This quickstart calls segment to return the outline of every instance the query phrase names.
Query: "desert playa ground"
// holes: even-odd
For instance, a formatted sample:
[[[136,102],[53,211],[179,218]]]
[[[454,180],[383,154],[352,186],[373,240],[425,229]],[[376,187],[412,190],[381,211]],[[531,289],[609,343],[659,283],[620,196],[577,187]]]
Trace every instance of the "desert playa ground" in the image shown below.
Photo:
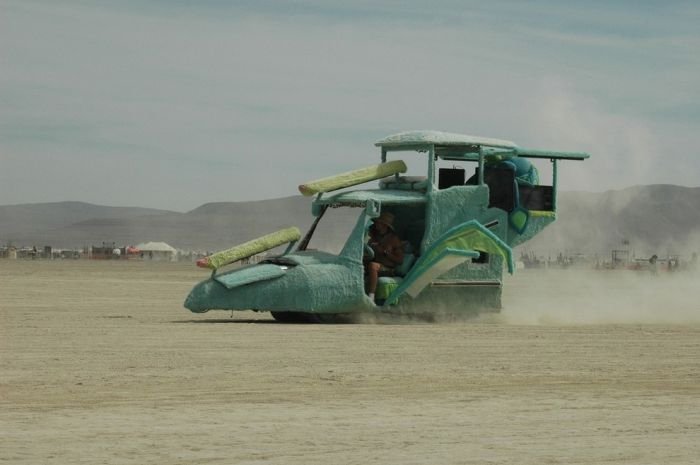
[[[488,318],[449,324],[284,325],[273,322],[267,314],[216,312],[196,316],[182,308],[182,301],[193,284],[208,274],[190,264],[68,261],[0,261],[0,463],[175,464],[195,463],[250,464],[700,464],[700,297],[697,275],[636,275],[632,272],[520,272],[507,280],[502,314]]]

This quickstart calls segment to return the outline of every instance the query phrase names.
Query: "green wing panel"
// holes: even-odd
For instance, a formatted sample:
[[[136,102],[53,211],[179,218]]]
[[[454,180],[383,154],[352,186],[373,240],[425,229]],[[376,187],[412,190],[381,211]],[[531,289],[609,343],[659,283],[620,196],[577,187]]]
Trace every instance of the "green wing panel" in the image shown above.
[[[431,260],[431,256],[440,254],[444,249],[449,248],[457,250],[474,250],[502,256],[507,264],[509,272],[512,274],[514,268],[511,248],[497,236],[476,220],[471,220],[450,229],[439,238],[435,242],[422,256],[421,260]]]
[[[459,250],[448,248],[430,260],[423,263],[421,271],[417,274],[415,279],[411,280],[406,280],[405,292],[415,299],[422,290],[436,278],[440,276],[469,259],[478,257],[480,252],[473,250]],[[401,291],[401,286],[396,290]]]
[[[511,274],[513,273],[514,265],[512,250],[506,243],[476,220],[470,220],[451,229],[438,238],[435,242],[419,259],[397,289],[386,299],[386,304],[394,304],[403,293],[407,293],[412,297],[416,297],[431,281],[469,259],[479,257],[479,251],[502,256]]]
[[[232,289],[241,286],[255,282],[268,280],[278,278],[284,275],[286,270],[279,265],[271,264],[259,264],[215,276],[213,279],[223,285],[228,289]]]

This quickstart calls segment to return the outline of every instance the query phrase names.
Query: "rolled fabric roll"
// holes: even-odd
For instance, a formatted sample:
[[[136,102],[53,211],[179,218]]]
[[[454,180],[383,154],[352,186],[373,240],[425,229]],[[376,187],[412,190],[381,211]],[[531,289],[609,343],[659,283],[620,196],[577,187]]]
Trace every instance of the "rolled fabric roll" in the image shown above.
[[[407,168],[405,163],[401,160],[394,160],[389,162],[371,166],[316,180],[308,182],[299,186],[299,190],[303,195],[308,196],[323,192],[328,192],[374,180],[379,179],[396,174],[406,172]]]
[[[295,227],[290,227],[260,237],[231,248],[223,251],[218,252],[197,261],[196,263],[198,267],[214,269],[215,270],[223,266],[271,249],[283,244],[299,240],[301,236],[299,229]]]

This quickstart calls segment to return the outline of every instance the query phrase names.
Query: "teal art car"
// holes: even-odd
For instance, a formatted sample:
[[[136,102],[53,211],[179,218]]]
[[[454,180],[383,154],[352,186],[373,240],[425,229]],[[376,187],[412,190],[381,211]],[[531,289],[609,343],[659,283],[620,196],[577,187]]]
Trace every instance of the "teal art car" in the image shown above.
[[[296,227],[281,230],[202,259],[197,265],[212,269],[212,276],[193,288],[183,305],[193,312],[201,313],[212,309],[268,311],[279,321],[330,321],[360,314],[428,316],[438,314],[467,315],[500,309],[503,271],[514,272],[513,247],[530,239],[555,220],[557,203],[557,173],[559,160],[584,160],[590,156],[585,153],[523,149],[510,141],[433,131],[409,131],[387,137],[374,144],[381,149],[381,164],[302,184],[299,188],[302,194],[313,197],[311,208],[315,221],[303,237]],[[394,228],[403,241],[404,259],[391,276],[381,277],[373,299],[366,294],[364,261],[369,228],[382,212],[390,212],[395,219]],[[307,248],[317,226],[329,208],[357,208],[357,221],[339,253],[331,253]],[[259,263],[234,268],[225,266],[286,244],[286,250]],[[406,176],[407,166],[398,154],[414,156],[425,169],[424,176]],[[540,184],[538,172],[532,161],[538,159],[549,160],[552,178],[550,185]],[[364,189],[352,188],[373,181],[379,184]]]

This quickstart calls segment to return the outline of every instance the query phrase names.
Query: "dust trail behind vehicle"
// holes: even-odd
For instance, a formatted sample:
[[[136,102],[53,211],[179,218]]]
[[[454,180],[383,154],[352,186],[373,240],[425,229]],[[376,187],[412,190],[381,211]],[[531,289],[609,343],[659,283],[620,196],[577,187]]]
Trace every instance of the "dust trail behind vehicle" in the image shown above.
[[[504,287],[503,308],[498,320],[510,324],[546,325],[579,324],[700,324],[700,289],[697,284],[700,276],[697,272],[655,273],[630,271],[560,270],[544,270],[520,270],[513,276],[508,276]]]

